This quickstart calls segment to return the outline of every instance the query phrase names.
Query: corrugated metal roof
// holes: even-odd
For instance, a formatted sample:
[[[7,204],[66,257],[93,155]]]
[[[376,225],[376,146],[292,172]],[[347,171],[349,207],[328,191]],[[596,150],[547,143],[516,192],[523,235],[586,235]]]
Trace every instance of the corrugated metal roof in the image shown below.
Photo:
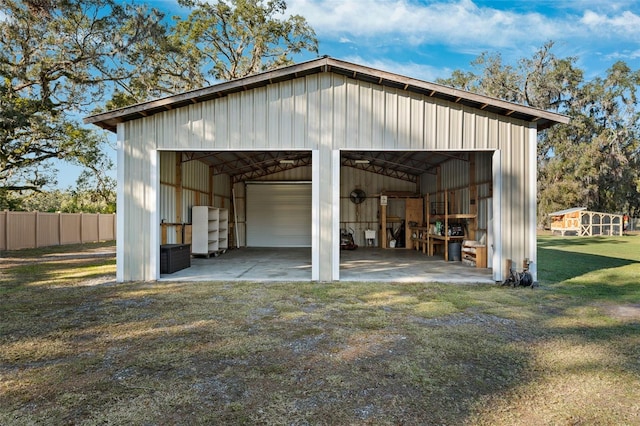
[[[436,84],[327,57],[318,59],[258,74],[171,96],[134,105],[127,107],[86,117],[84,123],[93,124],[114,132],[118,123],[137,119],[195,103],[226,96],[231,93],[244,91],[274,83],[293,79],[316,73],[331,72],[379,85],[421,94],[426,96],[440,99],[505,116],[536,123],[539,130],[547,128],[557,123],[569,123],[567,116],[521,105]]]
[[[549,213],[549,216],[560,216],[571,213],[575,212],[580,211],[586,210],[586,207],[573,207],[575,208],[571,208],[555,212],[551,213]]]

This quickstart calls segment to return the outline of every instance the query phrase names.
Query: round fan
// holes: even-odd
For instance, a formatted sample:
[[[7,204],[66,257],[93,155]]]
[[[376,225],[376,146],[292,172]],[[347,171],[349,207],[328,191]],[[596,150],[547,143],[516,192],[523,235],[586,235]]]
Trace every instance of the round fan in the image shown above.
[[[354,189],[350,194],[350,199],[352,203],[358,204],[362,203],[366,198],[366,194],[363,190],[359,189]]]

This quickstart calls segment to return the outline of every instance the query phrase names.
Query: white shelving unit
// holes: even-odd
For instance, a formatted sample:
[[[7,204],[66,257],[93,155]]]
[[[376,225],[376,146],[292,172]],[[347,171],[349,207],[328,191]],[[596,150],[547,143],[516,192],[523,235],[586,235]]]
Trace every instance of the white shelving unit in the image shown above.
[[[228,209],[206,206],[192,206],[192,254],[196,255],[217,256],[220,252],[224,253],[228,247]]]
[[[219,224],[218,231],[219,233],[218,238],[219,246],[219,250],[223,253],[228,249],[228,245],[229,239],[228,240],[229,226],[229,213],[227,209],[219,208]]]

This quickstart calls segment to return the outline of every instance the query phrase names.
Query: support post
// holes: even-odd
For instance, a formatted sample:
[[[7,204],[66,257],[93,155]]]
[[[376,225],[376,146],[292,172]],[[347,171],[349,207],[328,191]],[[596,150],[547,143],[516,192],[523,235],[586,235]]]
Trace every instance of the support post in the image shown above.
[[[381,224],[380,237],[380,248],[387,248],[387,243],[388,245],[387,238],[387,205],[380,204],[380,220]]]

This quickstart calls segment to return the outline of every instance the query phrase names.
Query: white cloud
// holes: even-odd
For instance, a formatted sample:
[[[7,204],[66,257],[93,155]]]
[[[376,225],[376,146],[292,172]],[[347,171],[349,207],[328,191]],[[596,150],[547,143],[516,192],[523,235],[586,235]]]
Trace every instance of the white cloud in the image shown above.
[[[622,61],[639,59],[640,57],[640,49],[636,49],[638,50],[630,51],[613,52],[611,53],[606,55],[607,60],[608,59],[616,60],[624,60]]]
[[[599,14],[591,10],[586,10],[580,21],[586,27],[595,34],[600,34],[603,36],[607,36],[614,34],[628,38],[640,39],[640,33],[638,29],[640,28],[640,16],[630,11],[626,10],[614,16],[609,16],[605,14]]]
[[[520,14],[513,12],[478,6],[470,0],[460,0],[452,2],[430,2],[426,4],[403,0],[289,0],[288,11],[304,16],[320,36],[327,37],[349,34],[351,39],[402,36],[405,43],[415,46],[425,43],[444,43],[456,45],[463,45],[472,42],[494,47],[513,46],[534,36],[539,39],[545,40],[555,38],[561,30],[561,25],[537,13]]]
[[[507,3],[495,2],[506,8],[479,6],[471,0],[436,1],[420,2],[413,0],[288,0],[288,12],[303,15],[322,39],[345,38],[362,45],[369,44],[373,40],[386,39],[388,44],[396,37],[409,48],[426,44],[442,44],[460,48],[471,45],[476,49],[518,48],[524,44],[538,46],[549,40],[564,40],[584,43],[614,34],[624,40],[634,41],[640,39],[640,16],[629,10],[630,5],[622,1],[595,8],[597,2],[560,2],[550,4],[540,9],[545,14],[510,7]]]

